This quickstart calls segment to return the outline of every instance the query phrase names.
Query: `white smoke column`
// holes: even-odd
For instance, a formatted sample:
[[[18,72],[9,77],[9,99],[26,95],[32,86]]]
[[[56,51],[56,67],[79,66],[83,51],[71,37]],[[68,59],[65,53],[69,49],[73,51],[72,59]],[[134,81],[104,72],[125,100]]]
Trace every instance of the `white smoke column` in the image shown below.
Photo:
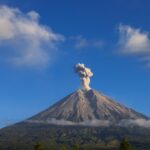
[[[89,85],[90,83],[90,77],[94,76],[93,75],[93,74],[90,69],[85,67],[84,64],[79,63],[75,65],[75,71],[79,76],[81,80],[82,88],[87,91],[91,89]]]

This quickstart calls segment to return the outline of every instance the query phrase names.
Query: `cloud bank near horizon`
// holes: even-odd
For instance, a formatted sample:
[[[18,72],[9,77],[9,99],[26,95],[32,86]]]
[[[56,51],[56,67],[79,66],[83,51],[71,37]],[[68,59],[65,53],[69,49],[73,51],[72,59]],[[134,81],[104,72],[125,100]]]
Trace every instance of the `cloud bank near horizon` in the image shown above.
[[[134,119],[136,120],[132,119],[124,119],[120,121],[119,125],[122,126],[126,126],[124,127],[131,126],[137,126],[141,127],[150,128],[150,118],[149,120],[143,119]]]
[[[119,121],[121,122],[114,124],[116,123],[112,124],[112,122],[108,120],[88,120],[80,122],[74,122],[62,119],[58,120],[54,118],[48,120],[42,121],[44,120],[25,120],[25,122],[30,123],[42,123],[59,125],[74,125],[89,126],[112,126],[112,125],[123,127],[130,127],[137,126],[146,128],[150,128],[150,118],[149,120],[143,119],[123,119]]]
[[[41,124],[45,123],[48,124],[63,125],[68,125],[75,126],[73,125],[77,126],[75,125],[79,126],[77,125],[82,126],[108,126],[110,125],[110,121],[104,120],[95,120],[97,119],[93,120],[89,120],[80,122],[75,122],[67,120],[62,119],[58,120],[54,118],[44,121],[42,120],[25,120],[25,122],[30,123],[43,123]]]

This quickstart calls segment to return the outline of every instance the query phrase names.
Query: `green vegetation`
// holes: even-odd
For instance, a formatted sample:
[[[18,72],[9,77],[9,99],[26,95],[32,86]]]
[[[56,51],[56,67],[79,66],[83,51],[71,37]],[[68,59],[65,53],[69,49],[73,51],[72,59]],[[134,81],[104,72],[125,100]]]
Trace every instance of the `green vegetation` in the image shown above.
[[[120,144],[120,150],[132,150],[132,147],[127,138],[123,138],[123,139]]]
[[[73,145],[73,150],[80,150],[79,145],[80,144],[77,144]]]
[[[66,146],[64,145],[62,145],[60,149],[61,150],[67,150]]]
[[[17,125],[6,128],[0,131],[0,150],[35,150],[35,148],[39,148],[34,146],[40,141],[44,150],[73,150],[77,149],[82,150],[120,150],[120,141],[121,143],[123,137],[127,136],[129,140],[131,145],[133,146],[135,150],[149,150],[150,148],[150,129],[140,128],[132,128],[111,127],[106,128],[100,127],[66,126],[58,126],[39,124],[33,124],[35,125],[22,123],[23,124],[17,124]],[[75,146],[76,142],[78,144]]]
[[[44,146],[40,143],[39,142],[35,144],[34,149],[35,150],[44,150]]]

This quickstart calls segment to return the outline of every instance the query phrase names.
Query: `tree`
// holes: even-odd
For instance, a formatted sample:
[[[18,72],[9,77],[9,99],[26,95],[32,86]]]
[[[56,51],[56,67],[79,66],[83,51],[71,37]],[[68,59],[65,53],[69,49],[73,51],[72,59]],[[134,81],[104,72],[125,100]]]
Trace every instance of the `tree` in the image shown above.
[[[120,150],[132,150],[132,148],[130,144],[131,143],[129,143],[127,138],[123,138],[123,139],[120,144]]]
[[[63,144],[60,149],[61,150],[67,150],[67,149]]]
[[[35,150],[44,150],[44,149],[42,144],[38,142],[38,143],[35,144],[34,149]]]
[[[80,149],[78,144],[74,144],[76,145],[73,145],[73,150],[79,150]]]

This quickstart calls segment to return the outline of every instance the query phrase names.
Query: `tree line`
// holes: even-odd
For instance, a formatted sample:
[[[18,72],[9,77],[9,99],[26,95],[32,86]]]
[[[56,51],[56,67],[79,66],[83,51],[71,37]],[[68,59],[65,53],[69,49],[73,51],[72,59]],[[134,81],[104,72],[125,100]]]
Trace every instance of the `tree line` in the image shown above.
[[[129,142],[127,138],[123,138],[120,143],[118,150],[133,150],[133,147],[132,146]],[[34,145],[34,150],[45,150],[44,147],[45,146],[41,143],[39,142]],[[81,150],[80,146],[78,145],[80,144],[74,144],[71,149],[72,150]],[[60,150],[70,150],[70,148],[68,149],[67,146],[63,145],[58,149]],[[50,148],[52,149],[48,149],[50,150],[54,150],[54,148]],[[83,150],[88,150],[85,148],[83,149],[82,147]],[[101,150],[100,148],[99,150]]]

